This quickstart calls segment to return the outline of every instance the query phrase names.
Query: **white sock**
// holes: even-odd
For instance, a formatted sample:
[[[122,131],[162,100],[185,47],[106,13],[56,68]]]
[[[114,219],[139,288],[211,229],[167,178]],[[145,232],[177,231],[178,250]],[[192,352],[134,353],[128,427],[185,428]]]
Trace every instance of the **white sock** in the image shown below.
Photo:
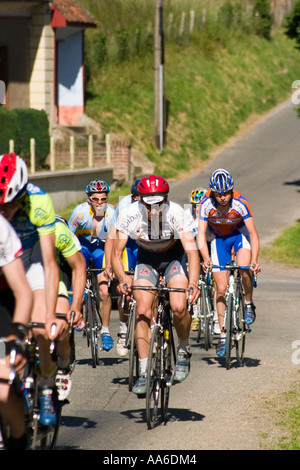
[[[146,372],[148,358],[142,358],[144,359],[139,359],[139,370],[140,374],[145,374]]]
[[[120,322],[120,333],[126,333],[127,331],[127,323],[123,322]]]
[[[101,334],[104,333],[109,333],[110,332],[109,327],[104,327],[102,326],[101,330]]]

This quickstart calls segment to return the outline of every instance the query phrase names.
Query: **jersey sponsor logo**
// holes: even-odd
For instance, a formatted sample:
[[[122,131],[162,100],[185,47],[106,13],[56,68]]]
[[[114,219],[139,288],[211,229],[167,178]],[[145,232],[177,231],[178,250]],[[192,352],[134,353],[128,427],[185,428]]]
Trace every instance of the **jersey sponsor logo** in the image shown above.
[[[58,240],[59,240],[59,244],[61,244],[66,245],[66,246],[70,244],[70,240],[71,242],[72,240],[68,235],[64,234],[60,234]]]
[[[141,269],[141,270],[139,274],[142,275],[149,277],[149,270],[145,268]]]
[[[31,183],[28,183],[27,188],[26,188],[28,192],[28,193],[33,194],[45,194],[45,191],[40,188],[37,186]]]
[[[77,226],[82,219],[83,219],[84,215],[85,214],[77,214],[71,221],[71,228],[72,230],[76,229]]]
[[[36,208],[35,211],[35,216],[39,218],[44,219],[46,220],[47,218],[47,213],[44,209],[40,208]]]
[[[130,224],[131,223],[138,219],[139,215],[139,213],[136,213],[135,215],[129,216],[124,220],[120,223],[120,229],[125,230],[127,229]]]

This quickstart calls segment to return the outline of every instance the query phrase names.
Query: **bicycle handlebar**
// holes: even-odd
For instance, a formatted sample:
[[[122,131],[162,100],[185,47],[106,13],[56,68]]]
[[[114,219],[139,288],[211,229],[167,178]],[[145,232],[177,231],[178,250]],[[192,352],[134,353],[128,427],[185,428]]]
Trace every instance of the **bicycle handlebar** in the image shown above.
[[[189,289],[181,288],[174,288],[163,286],[131,286],[131,289],[134,290],[154,290],[160,292],[185,292],[190,291]]]
[[[214,268],[218,268],[230,270],[250,270],[252,266],[240,266],[233,264],[235,265],[226,264],[228,265],[219,266],[221,265],[215,265],[211,266]],[[256,287],[257,287],[257,275],[255,271],[253,274],[253,286]]]

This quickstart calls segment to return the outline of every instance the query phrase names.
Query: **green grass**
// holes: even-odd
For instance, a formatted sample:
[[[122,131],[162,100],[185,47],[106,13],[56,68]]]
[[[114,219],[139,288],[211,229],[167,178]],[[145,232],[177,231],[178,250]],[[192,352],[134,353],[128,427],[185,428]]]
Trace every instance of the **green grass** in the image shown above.
[[[274,430],[277,437],[269,440],[269,436],[266,434],[262,435],[261,447],[267,450],[300,450],[300,382],[296,382],[290,390],[284,393],[267,403],[267,408],[270,409],[270,413],[273,417],[275,429]]]
[[[283,231],[282,235],[273,242],[270,247],[264,248],[261,252],[262,256],[275,262],[285,263],[293,267],[300,268],[300,221],[297,221],[293,226],[288,228]]]
[[[121,138],[132,141],[132,146],[145,155],[155,163],[157,172],[168,178],[177,176],[183,171],[190,171],[197,168],[217,147],[223,144],[238,131],[241,125],[254,114],[258,115],[267,111],[290,95],[292,81],[300,75],[300,62],[292,43],[281,33],[277,32],[271,41],[262,40],[256,36],[243,36],[238,43],[228,41],[225,47],[218,45],[208,57],[193,42],[184,46],[173,44],[166,45],[165,81],[165,94],[168,105],[167,140],[162,154],[155,148],[153,137],[153,55],[122,63],[117,66],[110,64],[100,69],[87,86],[86,113],[101,124],[105,131],[118,134]]]

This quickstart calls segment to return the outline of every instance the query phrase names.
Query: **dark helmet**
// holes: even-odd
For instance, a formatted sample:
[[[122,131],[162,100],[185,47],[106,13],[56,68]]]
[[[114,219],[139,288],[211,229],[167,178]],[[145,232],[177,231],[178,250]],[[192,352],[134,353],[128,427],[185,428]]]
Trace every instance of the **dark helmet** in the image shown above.
[[[104,181],[103,180],[95,179],[97,180],[92,180],[86,187],[86,194],[89,196],[95,193],[101,193],[103,192],[108,194],[110,191],[109,185]]]
[[[134,195],[138,195],[138,185],[141,180],[139,179],[138,179],[135,181],[134,182],[131,187],[131,194]]]

